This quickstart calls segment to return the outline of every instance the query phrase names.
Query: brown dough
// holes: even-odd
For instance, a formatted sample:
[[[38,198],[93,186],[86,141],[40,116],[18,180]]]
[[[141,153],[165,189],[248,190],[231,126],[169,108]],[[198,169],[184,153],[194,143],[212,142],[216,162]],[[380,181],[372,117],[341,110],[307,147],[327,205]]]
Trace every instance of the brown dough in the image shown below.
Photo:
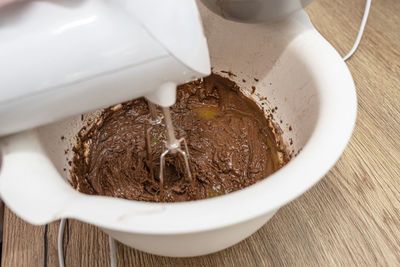
[[[166,176],[162,192],[160,192],[159,171],[159,160],[166,134],[164,126],[153,126],[150,144],[151,156],[146,151],[145,131],[151,126],[148,122],[150,117],[146,101],[142,98],[106,109],[102,114],[97,124],[78,136],[78,143],[74,150],[73,168],[71,174],[73,186],[84,193],[110,196],[134,200],[160,202],[172,202],[194,200],[213,197],[241,189],[263,179],[281,167],[282,163],[278,156],[278,147],[268,121],[261,109],[251,100],[242,94],[235,83],[216,74],[213,74],[206,78],[185,84],[178,87],[176,104],[171,108],[172,117],[177,137],[184,137],[188,143],[193,180],[188,181],[183,161],[179,156],[168,155],[166,162]]]

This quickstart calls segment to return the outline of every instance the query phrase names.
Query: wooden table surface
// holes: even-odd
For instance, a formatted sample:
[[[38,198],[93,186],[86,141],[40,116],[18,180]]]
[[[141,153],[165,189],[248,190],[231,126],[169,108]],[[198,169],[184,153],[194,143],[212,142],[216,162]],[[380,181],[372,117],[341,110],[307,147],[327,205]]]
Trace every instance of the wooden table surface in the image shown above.
[[[400,266],[400,58],[400,0],[373,0],[370,16],[363,39],[355,55],[347,62],[355,80],[358,97],[358,115],[354,134],[342,157],[325,178],[301,197],[284,207],[260,230],[249,238],[235,246],[218,253],[207,256],[192,258],[170,258],[151,255],[117,244],[119,266],[336,266]],[[4,216],[4,237],[2,266],[57,266],[57,240],[58,222],[40,227],[28,225],[6,208]],[[366,0],[316,0],[307,9],[315,26],[342,55],[350,49],[357,33]],[[109,266],[109,249],[107,236],[95,227],[70,219],[65,244],[66,266]]]

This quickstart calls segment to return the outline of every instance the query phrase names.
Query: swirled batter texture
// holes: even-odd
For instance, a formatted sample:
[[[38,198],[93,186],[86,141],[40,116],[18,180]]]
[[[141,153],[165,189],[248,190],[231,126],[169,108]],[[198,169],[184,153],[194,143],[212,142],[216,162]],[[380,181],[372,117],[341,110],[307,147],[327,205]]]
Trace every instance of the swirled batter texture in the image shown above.
[[[159,182],[160,156],[164,148],[166,134],[165,125],[150,125],[151,119],[146,101],[142,98],[105,109],[96,123],[88,130],[84,129],[79,133],[71,171],[72,185],[81,192],[96,195],[103,195],[135,200],[157,202],[171,202],[195,200],[213,197],[239,190],[260,181],[280,168],[283,163],[273,130],[271,124],[257,104],[241,93],[237,85],[232,81],[213,73],[209,77],[179,86],[177,93],[177,103],[171,108],[173,123],[178,137],[184,137],[188,145],[190,156],[190,166],[193,178],[189,180],[182,158],[178,155],[168,155],[166,161],[165,181],[162,189]],[[145,131],[150,132],[150,141],[146,142]]]

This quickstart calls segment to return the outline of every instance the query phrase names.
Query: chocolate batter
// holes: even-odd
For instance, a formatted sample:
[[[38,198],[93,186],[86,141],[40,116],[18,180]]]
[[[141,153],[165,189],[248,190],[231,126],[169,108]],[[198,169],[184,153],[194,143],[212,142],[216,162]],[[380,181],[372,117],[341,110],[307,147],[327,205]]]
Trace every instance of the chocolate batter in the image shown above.
[[[73,167],[71,174],[73,187],[84,193],[111,196],[134,200],[160,202],[172,202],[194,200],[214,197],[244,188],[266,177],[281,167],[285,162],[277,155],[283,152],[279,150],[269,122],[259,107],[251,100],[242,94],[234,82],[215,74],[206,78],[185,84],[178,87],[176,104],[171,108],[172,117],[177,137],[184,137],[188,143],[193,180],[188,182],[183,161],[179,156],[168,155],[166,162],[166,175],[163,190],[160,190],[159,173],[159,160],[166,134],[164,126],[152,126],[150,143],[146,144],[145,131],[151,126],[148,122],[150,118],[148,107],[144,99],[138,99],[106,109],[90,130],[83,129],[78,136],[78,142],[74,150]],[[147,154],[147,147],[151,147],[151,154]]]

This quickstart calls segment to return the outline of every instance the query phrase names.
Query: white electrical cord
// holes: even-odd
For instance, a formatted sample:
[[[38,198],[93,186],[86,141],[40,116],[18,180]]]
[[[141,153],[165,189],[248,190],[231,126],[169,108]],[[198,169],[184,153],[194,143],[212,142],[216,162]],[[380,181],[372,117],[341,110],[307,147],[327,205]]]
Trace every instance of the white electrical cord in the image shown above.
[[[358,47],[362,37],[366,24],[370,9],[371,4],[371,0],[366,0],[366,4],[365,6],[364,13],[358,33],[355,41],[350,51],[343,58],[344,62],[348,59],[354,54]],[[65,224],[66,219],[61,219],[58,235],[58,252],[59,266],[64,267],[63,244],[63,240]],[[111,267],[117,267],[117,262],[115,242],[113,238],[109,235],[110,258],[110,263]]]
[[[59,267],[64,267],[65,264],[64,263],[63,246],[64,234],[65,223],[66,219],[61,219],[59,227],[58,238],[58,253]]]
[[[348,53],[348,54],[343,57],[344,62],[345,61],[351,57],[355,52],[361,40],[366,24],[370,9],[371,4],[371,0],[366,0],[366,2],[363,16],[359,30],[355,41],[352,48],[351,49]]]
[[[110,263],[111,267],[117,267],[117,260],[116,251],[115,240],[110,236],[109,235],[109,240],[110,256]]]
[[[61,219],[59,227],[58,236],[58,255],[59,267],[64,267],[65,265],[63,251],[64,230],[65,228],[66,219]],[[115,241],[110,235],[109,237],[110,257],[110,263],[111,267],[117,267],[117,263],[116,248]]]

